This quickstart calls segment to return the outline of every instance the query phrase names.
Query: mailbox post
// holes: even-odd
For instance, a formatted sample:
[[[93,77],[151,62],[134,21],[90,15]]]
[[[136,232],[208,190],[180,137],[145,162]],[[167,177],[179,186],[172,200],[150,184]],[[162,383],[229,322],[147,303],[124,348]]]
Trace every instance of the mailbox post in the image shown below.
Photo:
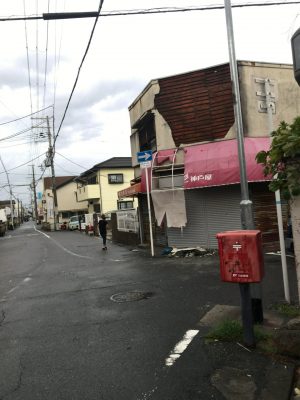
[[[250,283],[260,283],[264,275],[264,269],[261,238],[261,232],[257,230],[240,230],[238,231],[232,231],[222,232],[217,234],[220,262],[220,273],[222,281],[227,282],[238,283],[240,288],[241,300],[241,310],[245,344],[250,347],[254,347],[255,343],[253,327],[253,322],[252,307],[250,291]]]

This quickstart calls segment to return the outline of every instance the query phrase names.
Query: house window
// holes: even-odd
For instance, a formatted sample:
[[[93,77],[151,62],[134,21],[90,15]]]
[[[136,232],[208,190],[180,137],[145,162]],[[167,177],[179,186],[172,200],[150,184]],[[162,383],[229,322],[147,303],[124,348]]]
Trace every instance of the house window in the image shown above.
[[[94,211],[94,213],[100,213],[100,204],[95,204],[93,205]]]
[[[67,212],[63,212],[62,211],[61,216],[63,219],[68,219],[71,215],[73,213]]]
[[[134,208],[133,207],[133,201],[118,201],[118,202],[117,206],[119,210],[128,209]]]
[[[139,141],[140,151],[144,151],[149,150],[155,151],[157,150],[155,128],[153,114],[151,114],[151,118],[147,118],[144,122],[143,120],[141,124],[138,128]]]
[[[108,182],[111,184],[116,184],[123,183],[123,174],[108,174]]]
[[[97,176],[95,176],[97,175],[93,176],[87,179],[87,184],[89,185],[93,184],[97,184],[98,183],[97,180]]]

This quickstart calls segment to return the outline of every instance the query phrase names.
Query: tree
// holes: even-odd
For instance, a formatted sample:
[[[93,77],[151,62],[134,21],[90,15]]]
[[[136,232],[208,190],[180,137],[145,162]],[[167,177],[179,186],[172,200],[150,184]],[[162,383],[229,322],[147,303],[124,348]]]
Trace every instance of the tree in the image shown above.
[[[264,172],[265,176],[270,176],[272,180],[269,185],[269,189],[272,191],[280,190],[283,198],[289,199],[293,234],[295,259],[298,285],[298,294],[300,303],[300,116],[297,116],[291,125],[283,121],[280,123],[278,129],[271,133],[272,140],[269,151],[260,151],[256,156],[257,162],[264,165]]]

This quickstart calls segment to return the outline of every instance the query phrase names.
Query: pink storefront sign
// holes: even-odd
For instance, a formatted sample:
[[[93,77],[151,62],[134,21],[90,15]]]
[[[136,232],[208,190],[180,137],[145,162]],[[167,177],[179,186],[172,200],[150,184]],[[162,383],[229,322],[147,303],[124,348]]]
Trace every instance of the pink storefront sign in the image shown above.
[[[222,141],[185,147],[185,152],[184,189],[190,189],[204,187],[226,185],[240,183],[240,172],[237,139],[231,139]],[[263,168],[261,164],[257,164],[255,158],[257,153],[262,150],[269,150],[270,146],[270,137],[264,137],[262,138],[244,138],[245,157],[247,170],[247,178],[249,182],[268,181],[271,177],[265,177],[263,173]]]

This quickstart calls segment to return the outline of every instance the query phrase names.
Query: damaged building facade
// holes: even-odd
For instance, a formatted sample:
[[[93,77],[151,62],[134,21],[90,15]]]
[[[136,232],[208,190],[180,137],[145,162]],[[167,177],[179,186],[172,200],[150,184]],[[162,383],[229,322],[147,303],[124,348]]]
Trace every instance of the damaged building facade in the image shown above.
[[[240,204],[241,200],[239,166],[230,67],[227,63],[221,65],[164,78],[152,80],[130,106],[132,164],[134,168],[134,179],[131,186],[121,191],[120,196],[137,196],[139,205],[140,237],[142,243],[149,243],[149,220],[145,182],[145,169],[141,169],[137,159],[137,152],[152,150],[153,156],[151,167],[147,169],[150,186],[154,241],[156,245],[176,247],[194,247],[217,248],[216,233],[229,230],[241,229]],[[275,197],[268,189],[268,180],[263,174],[262,167],[256,163],[255,157],[258,152],[269,148],[270,140],[270,121],[267,114],[266,103],[266,83],[270,88],[270,94],[272,102],[272,121],[274,128],[283,120],[290,122],[300,113],[300,96],[298,86],[294,80],[292,65],[242,61],[238,61],[238,68],[244,132],[244,140],[250,198],[253,202],[254,219],[256,228],[262,231],[263,245],[266,250],[279,250],[279,244]],[[284,225],[286,225],[288,211],[287,204],[282,203]]]

